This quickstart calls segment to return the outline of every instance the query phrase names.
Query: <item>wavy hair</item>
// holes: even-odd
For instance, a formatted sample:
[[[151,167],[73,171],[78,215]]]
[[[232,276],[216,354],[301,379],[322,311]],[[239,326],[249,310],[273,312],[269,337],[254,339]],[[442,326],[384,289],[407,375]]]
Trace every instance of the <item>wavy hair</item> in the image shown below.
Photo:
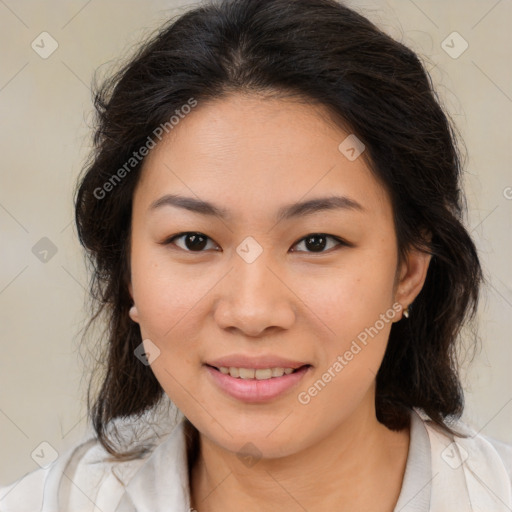
[[[134,350],[142,341],[139,326],[129,319],[129,245],[132,199],[144,159],[134,164],[106,195],[99,192],[159,127],[192,98],[200,104],[236,93],[253,93],[275,97],[292,97],[324,106],[338,125],[355,134],[366,146],[365,156],[374,175],[388,191],[392,204],[400,264],[413,246],[433,255],[423,288],[412,305],[410,318],[392,325],[387,349],[376,380],[376,418],[390,429],[399,430],[407,426],[411,408],[423,410],[436,424],[449,429],[449,419],[460,417],[463,409],[463,395],[457,369],[456,348],[462,326],[475,316],[482,274],[476,248],[463,223],[466,206],[461,187],[462,160],[456,132],[435,91],[430,77],[414,51],[384,33],[366,18],[335,0],[220,0],[198,5],[165,24],[139,47],[128,63],[93,89],[96,114],[94,148],[77,185],[75,203],[78,234],[93,266],[91,284],[96,309],[90,323],[102,315],[106,320],[105,367],[97,394],[88,393],[88,413],[98,438],[108,452],[119,459],[136,457],[140,450],[119,451],[108,430],[115,419],[140,416],[160,404],[165,394],[151,370],[134,356]]]

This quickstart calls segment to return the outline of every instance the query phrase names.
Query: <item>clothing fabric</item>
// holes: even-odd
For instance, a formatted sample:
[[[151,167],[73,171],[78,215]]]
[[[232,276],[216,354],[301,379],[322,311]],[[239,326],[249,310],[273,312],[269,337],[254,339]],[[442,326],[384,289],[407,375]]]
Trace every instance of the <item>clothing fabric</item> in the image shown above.
[[[170,433],[162,438],[148,454],[140,459],[122,462],[108,462],[106,452],[96,439],[89,439],[68,450],[49,466],[31,472],[7,486],[0,487],[0,512],[148,512],[190,512],[190,502],[186,420],[182,419]],[[453,429],[467,437],[454,436],[435,425],[419,411],[411,412],[410,445],[402,487],[394,512],[512,512],[512,446],[500,442],[479,434],[461,422],[454,424]]]

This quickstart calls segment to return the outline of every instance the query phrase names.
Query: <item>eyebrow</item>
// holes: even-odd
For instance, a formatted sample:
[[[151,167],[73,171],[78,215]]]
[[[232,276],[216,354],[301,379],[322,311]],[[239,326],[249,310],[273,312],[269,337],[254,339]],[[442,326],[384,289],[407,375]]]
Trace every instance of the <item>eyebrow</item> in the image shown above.
[[[294,203],[281,207],[278,211],[276,217],[277,222],[293,218],[306,216],[322,211],[345,210],[349,210],[365,212],[365,208],[358,202],[346,196],[328,196],[330,197],[317,198],[301,202]],[[212,203],[191,197],[186,197],[174,194],[167,194],[153,202],[150,206],[150,211],[158,209],[164,206],[172,206],[184,209],[205,216],[213,216],[225,220],[233,218],[229,211]]]

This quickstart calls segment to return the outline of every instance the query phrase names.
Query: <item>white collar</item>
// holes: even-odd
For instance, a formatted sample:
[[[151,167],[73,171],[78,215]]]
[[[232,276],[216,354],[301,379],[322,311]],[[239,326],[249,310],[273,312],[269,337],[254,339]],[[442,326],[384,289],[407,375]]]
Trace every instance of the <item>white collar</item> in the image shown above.
[[[117,473],[118,477],[125,482],[125,494],[115,512],[169,512],[171,504],[173,512],[190,512],[190,500],[188,468],[187,445],[185,435],[185,422],[183,418],[173,430],[153,451],[138,470],[133,475],[133,468],[126,468],[123,474]]]
[[[499,512],[512,510],[512,493],[510,480],[502,460],[492,445],[482,437],[459,422],[454,425],[455,429],[469,434],[468,438],[453,437],[440,429],[418,412],[414,410],[411,415],[411,454],[420,439],[425,439],[425,429],[430,443],[430,455],[431,469],[418,473],[427,480],[421,487],[423,498],[415,500],[416,508],[396,508],[396,512],[410,510],[422,510],[423,504],[430,500],[430,512],[443,512],[454,509],[459,512],[488,511]],[[171,506],[174,512],[190,512],[190,500],[188,463],[185,420],[182,419],[145,460],[133,461],[133,465],[119,464],[116,468],[116,474],[124,483],[125,492],[115,512],[167,512]],[[407,483],[407,476],[410,466],[409,456],[402,491]],[[407,502],[401,491],[398,504]],[[429,466],[427,458],[424,463]]]

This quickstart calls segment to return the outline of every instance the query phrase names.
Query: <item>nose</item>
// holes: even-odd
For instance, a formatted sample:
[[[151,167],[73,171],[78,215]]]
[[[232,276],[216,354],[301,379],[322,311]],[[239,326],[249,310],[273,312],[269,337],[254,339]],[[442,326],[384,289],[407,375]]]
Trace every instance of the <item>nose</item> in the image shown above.
[[[222,282],[222,286],[218,290],[219,295],[216,305],[214,316],[217,323],[221,328],[233,331],[238,331],[248,337],[259,337],[267,331],[275,329],[289,329],[295,321],[296,315],[296,298],[281,267],[271,261],[271,250],[267,249],[253,262],[248,263],[236,253],[234,257],[234,267]]]

